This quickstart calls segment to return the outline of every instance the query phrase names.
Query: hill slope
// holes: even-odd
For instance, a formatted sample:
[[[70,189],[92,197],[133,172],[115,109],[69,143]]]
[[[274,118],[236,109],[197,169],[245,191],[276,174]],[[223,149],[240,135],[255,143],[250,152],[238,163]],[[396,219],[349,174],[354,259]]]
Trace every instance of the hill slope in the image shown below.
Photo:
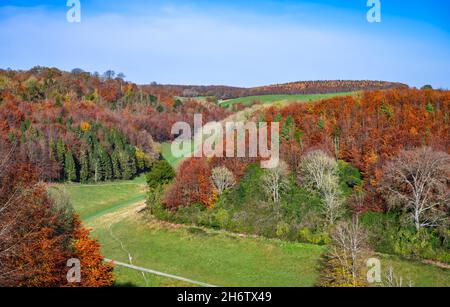
[[[154,90],[164,90],[176,93],[180,96],[186,97],[213,96],[223,100],[249,96],[270,95],[314,94],[322,94],[359,91],[392,89],[401,88],[408,88],[406,84],[382,81],[358,80],[326,80],[322,81],[302,81],[280,84],[268,85],[250,88],[223,86],[206,86],[184,85],[156,85],[156,84],[144,86]]]

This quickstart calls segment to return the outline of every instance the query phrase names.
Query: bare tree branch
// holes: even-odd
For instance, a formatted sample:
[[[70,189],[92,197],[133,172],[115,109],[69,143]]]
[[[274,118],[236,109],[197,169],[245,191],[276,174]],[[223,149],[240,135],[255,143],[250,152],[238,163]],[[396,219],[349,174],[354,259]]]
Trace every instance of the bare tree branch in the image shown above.
[[[446,212],[449,207],[450,197],[448,180],[450,173],[450,157],[447,153],[434,151],[428,147],[413,150],[401,152],[398,157],[391,162],[385,167],[383,177],[381,183],[381,187],[386,193],[386,197],[391,208],[399,207],[409,215],[417,230],[426,227],[436,227],[449,220]]]

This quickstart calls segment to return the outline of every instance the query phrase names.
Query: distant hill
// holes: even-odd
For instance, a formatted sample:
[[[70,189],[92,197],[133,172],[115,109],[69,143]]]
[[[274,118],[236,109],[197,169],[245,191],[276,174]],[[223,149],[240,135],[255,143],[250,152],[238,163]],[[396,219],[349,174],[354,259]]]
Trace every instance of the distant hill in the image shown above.
[[[145,87],[164,89],[169,90],[176,93],[180,96],[187,97],[210,96],[215,96],[220,99],[229,99],[249,96],[264,95],[308,94],[322,94],[357,91],[372,90],[382,90],[400,88],[409,88],[406,84],[382,81],[374,81],[364,80],[360,81],[342,80],[329,80],[325,81],[303,81],[248,88],[224,86],[201,86],[179,85],[157,85],[159,84],[146,85]]]

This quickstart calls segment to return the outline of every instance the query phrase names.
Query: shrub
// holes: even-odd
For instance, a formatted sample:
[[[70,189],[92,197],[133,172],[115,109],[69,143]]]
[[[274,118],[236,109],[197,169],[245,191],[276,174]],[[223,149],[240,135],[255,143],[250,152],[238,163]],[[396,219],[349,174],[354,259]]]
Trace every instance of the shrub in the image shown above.
[[[308,228],[301,228],[298,232],[298,240],[302,242],[315,244],[320,245],[326,245],[330,243],[330,238],[328,233],[324,231],[315,233],[313,232]]]
[[[330,256],[331,255],[326,255],[323,260],[323,267],[319,281],[318,286],[321,287],[364,287],[368,286],[367,282],[364,277],[360,274],[356,280],[353,280],[352,275],[349,269],[342,266],[340,262],[336,259]]]
[[[445,238],[445,234],[442,234],[439,230],[423,229],[416,231],[414,227],[406,227],[402,226],[400,217],[392,213],[379,213],[369,212],[361,215],[361,224],[369,234],[369,241],[372,247],[378,252],[389,254],[394,254],[411,257],[438,260],[446,263],[450,262],[450,256],[448,243]]]
[[[361,176],[361,174],[357,168],[344,161],[340,160],[338,162],[338,175],[340,179],[341,183],[351,188],[361,185],[362,181]]]
[[[215,217],[217,222],[221,228],[225,228],[227,225],[229,221],[229,214],[227,210],[222,208],[219,208],[215,214]]]
[[[170,183],[176,175],[174,170],[170,164],[167,161],[163,160],[158,160],[153,166],[151,170],[147,175],[147,183],[150,188],[154,188],[159,186],[162,185]]]
[[[283,221],[281,222],[279,222],[276,227],[276,235],[278,238],[282,238],[282,239],[286,238],[289,233],[290,229],[290,225]]]
[[[402,229],[393,237],[394,249],[394,253],[404,256],[412,256],[426,258],[433,258],[434,251],[431,242],[431,238],[428,232],[424,229],[419,230],[418,232],[408,229]]]

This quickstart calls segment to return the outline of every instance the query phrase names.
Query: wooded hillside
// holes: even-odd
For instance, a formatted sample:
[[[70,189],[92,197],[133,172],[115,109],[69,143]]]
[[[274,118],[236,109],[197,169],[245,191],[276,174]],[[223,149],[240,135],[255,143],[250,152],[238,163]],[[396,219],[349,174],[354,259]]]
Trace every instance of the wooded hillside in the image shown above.
[[[155,146],[155,141],[159,142],[174,139],[170,129],[175,122],[181,121],[193,124],[193,113],[201,113],[207,121],[220,119],[228,115],[228,111],[213,104],[201,103],[194,100],[181,101],[175,98],[172,92],[166,89],[148,89],[126,81],[110,72],[102,76],[76,70],[70,73],[51,68],[36,67],[29,71],[20,71],[0,70],[0,137],[4,141],[19,144],[18,158],[29,161],[41,169],[42,179],[46,180],[89,181],[100,181],[114,179],[128,179],[149,168],[152,162],[160,156]]]

